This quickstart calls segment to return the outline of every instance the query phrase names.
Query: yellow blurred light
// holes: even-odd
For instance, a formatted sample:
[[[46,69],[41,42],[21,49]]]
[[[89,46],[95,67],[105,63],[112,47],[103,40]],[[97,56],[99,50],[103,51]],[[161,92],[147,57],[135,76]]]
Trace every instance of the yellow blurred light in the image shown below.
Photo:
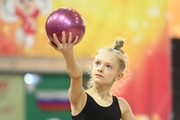
[[[4,33],[8,33],[10,29],[8,25],[3,25],[2,30]]]

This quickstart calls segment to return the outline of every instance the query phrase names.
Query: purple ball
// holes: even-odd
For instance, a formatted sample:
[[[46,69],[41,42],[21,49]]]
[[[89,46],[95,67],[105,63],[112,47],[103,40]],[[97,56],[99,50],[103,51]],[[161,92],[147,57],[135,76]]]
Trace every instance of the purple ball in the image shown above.
[[[67,8],[63,7],[52,12],[48,17],[46,21],[45,27],[47,36],[51,40],[53,39],[53,35],[55,32],[60,42],[62,42],[62,31],[65,31],[66,33],[66,37],[67,41],[68,39],[69,32],[72,32],[72,35],[73,41],[77,35],[79,38],[76,44],[80,42],[83,37],[85,33],[85,24],[84,20],[80,14],[78,12],[71,8]]]

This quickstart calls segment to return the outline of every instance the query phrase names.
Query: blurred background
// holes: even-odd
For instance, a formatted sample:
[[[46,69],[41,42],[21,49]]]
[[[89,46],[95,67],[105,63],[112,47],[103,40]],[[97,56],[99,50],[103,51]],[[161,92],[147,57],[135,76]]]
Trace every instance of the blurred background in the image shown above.
[[[148,1],[142,0],[104,0],[102,1],[92,0],[7,0],[0,0],[0,120],[71,120],[67,92],[69,84],[69,78],[66,72],[65,65],[62,55],[50,47],[47,41],[48,39],[45,30],[45,23],[48,16],[52,11],[61,7],[67,7],[72,8],[79,12],[85,21],[86,27],[86,31],[82,41],[75,46],[75,55],[81,67],[85,71],[86,65],[98,49],[108,44],[112,44],[117,37],[122,37],[125,41],[124,51],[128,56],[128,64],[124,82],[120,82],[114,85],[112,89],[112,93],[120,97],[124,97],[129,103],[138,120],[180,120],[180,91],[180,59],[179,55],[180,49],[180,18],[179,14],[180,8],[180,0],[152,0]],[[84,73],[84,88],[89,76]]]

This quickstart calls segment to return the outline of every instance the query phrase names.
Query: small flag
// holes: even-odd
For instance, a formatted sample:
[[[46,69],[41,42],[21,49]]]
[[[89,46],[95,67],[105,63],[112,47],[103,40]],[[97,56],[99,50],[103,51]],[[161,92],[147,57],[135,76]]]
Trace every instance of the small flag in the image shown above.
[[[70,104],[68,96],[68,91],[66,90],[38,90],[36,93],[37,103],[39,108],[45,110],[66,110],[70,109]]]

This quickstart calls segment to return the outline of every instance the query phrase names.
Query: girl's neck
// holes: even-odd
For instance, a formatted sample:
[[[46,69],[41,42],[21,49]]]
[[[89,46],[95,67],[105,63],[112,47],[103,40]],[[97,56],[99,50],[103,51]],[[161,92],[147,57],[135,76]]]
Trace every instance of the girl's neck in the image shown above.
[[[100,87],[98,88],[94,86],[88,90],[87,91],[88,93],[94,96],[101,97],[99,98],[104,99],[108,97],[111,97],[110,90],[110,88],[108,88]]]

